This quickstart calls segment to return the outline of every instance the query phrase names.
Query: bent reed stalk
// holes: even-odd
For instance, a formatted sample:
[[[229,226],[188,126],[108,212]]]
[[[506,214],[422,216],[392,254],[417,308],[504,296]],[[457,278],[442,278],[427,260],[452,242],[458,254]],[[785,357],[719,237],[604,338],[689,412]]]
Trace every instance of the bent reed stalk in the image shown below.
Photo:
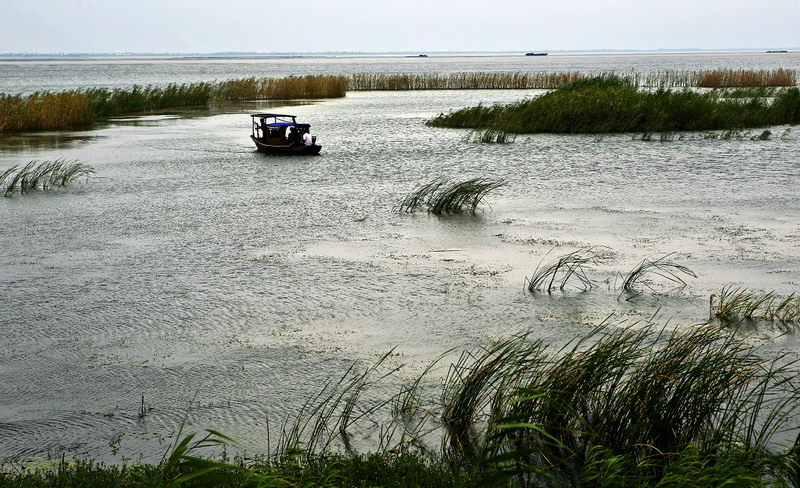
[[[635,289],[636,284],[640,282],[650,289],[653,290],[649,283],[644,282],[644,278],[650,275],[654,275],[663,278],[677,286],[685,287],[686,283],[679,275],[684,275],[696,278],[697,276],[694,272],[687,267],[674,262],[669,258],[674,254],[673,252],[656,259],[644,259],[635,267],[630,271],[623,282],[622,288],[623,292],[636,293]]]
[[[90,128],[98,117],[109,116],[173,108],[199,106],[217,102],[242,100],[339,98],[345,96],[348,88],[348,79],[344,76],[322,75],[310,75],[281,78],[250,78],[217,82],[203,82],[187,84],[169,84],[164,87],[135,85],[126,89],[93,88],[57,93],[45,92],[24,96],[0,95],[0,133],[41,130],[56,130]]]
[[[545,291],[549,293],[556,289],[563,291],[571,281],[577,280],[577,288],[584,291],[592,289],[593,283],[586,274],[585,266],[596,262],[597,258],[594,248],[585,248],[561,256],[544,265],[540,262],[537,266],[531,278],[525,277],[525,285],[529,293],[534,293],[538,291]]]
[[[9,197],[19,190],[21,195],[37,189],[47,190],[57,186],[64,186],[82,177],[87,177],[95,173],[93,168],[78,161],[62,159],[50,161],[31,161],[20,169],[17,164],[0,174],[0,189],[5,197]]]
[[[462,181],[452,181],[446,178],[437,178],[421,186],[407,195],[400,205],[399,212],[413,213],[421,207],[427,207],[427,211],[435,215],[457,214],[467,212],[475,216],[478,207],[488,193],[505,186],[505,182],[501,180],[495,180],[484,178],[474,178]]]

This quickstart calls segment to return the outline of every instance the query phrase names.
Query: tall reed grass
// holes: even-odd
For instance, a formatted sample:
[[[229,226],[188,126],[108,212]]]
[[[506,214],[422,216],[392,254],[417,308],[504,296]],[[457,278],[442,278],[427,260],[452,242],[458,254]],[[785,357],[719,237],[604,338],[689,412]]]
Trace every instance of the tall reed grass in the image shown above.
[[[800,440],[777,445],[776,434],[796,436],[800,399],[800,370],[786,357],[767,358],[736,333],[708,325],[668,331],[663,324],[648,323],[595,329],[589,336],[558,349],[524,335],[498,339],[482,348],[463,353],[451,366],[443,381],[429,366],[412,384],[393,397],[376,395],[374,390],[397,369],[386,362],[391,352],[364,370],[354,367],[328,384],[283,426],[283,441],[266,456],[233,463],[204,456],[203,449],[226,446],[235,450],[239,444],[213,429],[201,435],[179,431],[160,466],[123,479],[138,486],[320,486],[451,487],[460,486],[502,486],[515,487],[798,486]],[[347,443],[370,432],[380,437],[380,448],[370,455],[360,454]],[[422,411],[429,424],[418,424],[416,433],[406,429],[411,411]],[[440,388],[440,395],[420,394],[423,386]],[[407,441],[411,437],[428,440],[428,449]],[[29,483],[9,486],[37,486],[29,476],[19,476]],[[0,482],[10,479],[0,471]]]
[[[703,87],[713,88],[732,87],[760,87],[793,86],[797,85],[797,70],[780,68],[773,70],[734,70],[728,69],[706,70],[660,70],[649,72],[631,72],[608,71],[591,75],[578,72],[540,72],[536,73],[522,72],[464,72],[444,74],[435,73],[415,74],[354,74],[349,77],[349,89],[355,91],[390,90],[453,90],[476,89],[557,89],[578,80],[592,77],[609,78],[624,78],[636,87],[665,88],[680,88]]]
[[[293,76],[285,78],[251,78],[218,82],[201,82],[189,84],[170,84],[162,87],[152,86],[134,86],[128,89],[89,88],[84,90],[55,93],[36,93],[27,97],[20,96],[0,95],[0,132],[10,132],[44,130],[78,129],[91,127],[98,117],[182,107],[201,106],[210,103],[238,100],[333,98],[346,96],[348,80],[346,76],[311,75],[299,77]]]
[[[779,459],[768,450],[776,431],[795,427],[800,397],[796,388],[796,372],[778,360],[764,360],[746,342],[707,326],[679,333],[649,326],[639,329],[612,330],[582,341],[553,355],[543,342],[517,338],[498,342],[479,354],[465,355],[448,378],[443,419],[447,428],[447,445],[454,454],[489,466],[494,482],[513,479],[524,486],[533,486],[549,478],[558,486],[650,486],[669,479],[670,469],[692,451],[701,465],[710,462],[718,455],[732,455],[759,461],[748,466],[748,474],[765,481],[776,478],[788,483],[796,475],[790,448]]]
[[[81,129],[91,126],[94,120],[94,115],[87,95],[79,92],[64,92],[60,93],[38,92],[26,97],[0,94],[0,133],[39,130]]]

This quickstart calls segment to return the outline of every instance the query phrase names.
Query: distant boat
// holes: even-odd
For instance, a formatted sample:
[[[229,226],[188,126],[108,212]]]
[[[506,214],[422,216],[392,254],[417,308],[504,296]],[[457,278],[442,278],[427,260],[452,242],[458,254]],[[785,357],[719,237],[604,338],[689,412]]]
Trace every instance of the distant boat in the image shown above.
[[[767,53],[788,53],[788,51],[786,50],[768,50]]]
[[[546,52],[529,52],[524,55],[529,56],[545,56],[549,54]]]
[[[418,57],[428,57],[428,55],[426,54],[419,54]]]

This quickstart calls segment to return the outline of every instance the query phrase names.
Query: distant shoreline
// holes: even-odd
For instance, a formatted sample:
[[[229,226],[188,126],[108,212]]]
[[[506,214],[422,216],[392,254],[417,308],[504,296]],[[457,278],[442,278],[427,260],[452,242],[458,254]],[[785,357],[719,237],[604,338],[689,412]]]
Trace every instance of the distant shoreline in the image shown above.
[[[0,53],[0,59],[11,60],[74,59],[97,59],[101,58],[122,59],[242,59],[345,57],[419,57],[423,59],[430,56],[446,57],[451,56],[523,56],[531,50],[521,50],[517,51],[408,51],[386,52],[226,52],[200,53],[132,53],[128,52],[90,53]],[[546,52],[552,55],[585,55],[590,54],[605,55],[649,55],[672,54],[769,53],[800,53],[800,47],[766,47],[764,48],[729,49],[669,49],[647,50],[604,49],[592,50],[547,50],[541,49],[536,52]]]

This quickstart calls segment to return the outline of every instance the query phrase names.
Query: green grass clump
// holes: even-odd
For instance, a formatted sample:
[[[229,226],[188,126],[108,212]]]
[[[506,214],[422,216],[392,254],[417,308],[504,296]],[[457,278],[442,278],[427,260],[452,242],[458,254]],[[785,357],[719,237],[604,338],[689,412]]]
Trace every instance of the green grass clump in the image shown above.
[[[718,130],[800,123],[800,90],[791,87],[776,95],[772,102],[760,97],[725,99],[713,93],[701,93],[685,89],[680,91],[661,89],[653,91],[641,91],[631,82],[615,76],[579,80],[537,98],[508,105],[478,106],[440,115],[428,121],[428,125],[436,127],[491,129],[513,133],[532,133],[545,132],[562,133],[661,132]]]
[[[403,201],[400,206],[401,212],[413,213],[421,207],[427,207],[427,211],[436,215],[454,214],[467,212],[474,215],[478,207],[488,193],[504,186],[506,182],[483,178],[475,178],[462,181],[452,181],[446,178],[437,178],[411,192]]]
[[[18,191],[22,194],[35,190],[46,190],[59,186],[64,186],[82,177],[87,177],[95,173],[93,168],[77,161],[71,161],[63,159],[58,159],[51,161],[32,161],[23,167],[13,166],[0,174],[0,189],[5,197],[9,197]]]

